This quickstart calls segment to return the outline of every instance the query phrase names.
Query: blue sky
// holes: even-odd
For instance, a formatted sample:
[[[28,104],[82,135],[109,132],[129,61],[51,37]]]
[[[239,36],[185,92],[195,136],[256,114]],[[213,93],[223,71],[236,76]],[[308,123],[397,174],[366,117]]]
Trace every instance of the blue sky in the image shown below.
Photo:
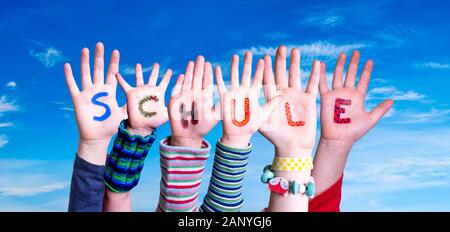
[[[131,4],[120,1],[80,1],[53,1],[1,2],[0,14],[0,211],[66,211],[72,165],[78,137],[71,100],[64,81],[63,62],[70,61],[78,78],[79,55],[82,47],[94,48],[96,41],[104,42],[108,55],[114,48],[121,51],[121,71],[130,82],[133,78],[131,66],[140,61],[147,68],[154,62],[160,62],[163,69],[170,67],[177,73],[183,70],[187,62],[200,53],[213,63],[228,67],[231,54],[251,50],[259,57],[267,53],[274,55],[275,48],[281,44],[300,48],[302,55],[302,70],[306,77],[313,59],[321,59],[327,63],[329,76],[339,53],[360,49],[362,60],[372,59],[376,62],[367,103],[369,109],[388,97],[397,100],[394,108],[375,129],[354,146],[345,173],[342,207],[343,211],[450,211],[450,105],[448,91],[450,83],[450,31],[448,11],[450,4],[442,1],[383,0],[375,1],[274,1],[248,0],[215,2],[209,1],[185,2],[135,1]],[[254,149],[250,161],[244,192],[246,199],[245,211],[258,211],[266,205],[269,194],[258,179],[262,169],[273,157],[273,146],[257,133],[253,139]],[[146,162],[140,185],[133,192],[133,208],[139,211],[153,211],[157,203],[159,176],[157,145]],[[212,144],[220,137],[221,129],[219,125],[206,137]],[[169,135],[169,128],[167,124],[158,129],[158,138]],[[125,101],[123,93],[119,88],[118,98],[120,105]],[[205,175],[202,194],[206,188],[209,177]],[[207,175],[212,167],[209,159]]]

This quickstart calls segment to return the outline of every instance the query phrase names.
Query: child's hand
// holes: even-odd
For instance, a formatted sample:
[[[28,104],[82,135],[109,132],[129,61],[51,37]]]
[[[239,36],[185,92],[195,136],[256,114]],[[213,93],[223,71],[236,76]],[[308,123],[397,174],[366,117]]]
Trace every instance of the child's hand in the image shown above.
[[[185,74],[179,75],[178,79],[172,91],[171,98],[169,102],[170,120],[172,134],[170,142],[171,146],[183,146],[200,148],[202,144],[203,138],[218,122],[219,118],[213,106],[213,82],[212,65],[208,62],[205,63],[204,57],[198,56],[195,63],[191,61],[188,63]]]
[[[64,70],[68,87],[73,101],[76,118],[79,130],[80,141],[79,142],[78,155],[85,160],[94,164],[99,164],[103,165],[106,158],[106,153],[109,142],[112,137],[116,132],[121,121],[126,115],[124,108],[119,108],[116,98],[116,89],[117,83],[114,75],[118,72],[119,62],[119,52],[116,50],[112,52],[109,68],[106,77],[106,85],[104,79],[104,47],[102,43],[97,43],[95,53],[93,82],[91,78],[89,63],[89,49],[83,48],[81,55],[81,75],[82,91],[80,92],[74,79],[70,64],[65,64]]]
[[[366,62],[365,66],[355,90],[355,83],[360,55],[359,51],[355,51],[352,56],[344,83],[343,82],[343,74],[346,58],[346,54],[341,54],[337,62],[333,78],[332,90],[330,91],[327,86],[326,75],[326,68],[324,63],[321,64],[321,69],[320,82],[319,86],[321,99],[321,138],[330,141],[335,141],[346,144],[351,145],[368,132],[381,118],[385,114],[389,111],[393,104],[393,100],[386,100],[370,112],[366,112],[364,108],[365,98],[367,91],[373,66],[373,62],[370,60]]]
[[[252,66],[252,53],[246,52],[244,60],[244,64],[241,82],[239,85],[239,76],[238,72],[239,58],[237,55],[233,55],[231,66],[231,87],[228,92],[224,83],[220,67],[216,67],[216,75],[218,91],[220,95],[220,101],[223,124],[223,136],[221,140],[223,144],[233,147],[247,147],[251,137],[261,126],[267,119],[273,110],[280,102],[280,98],[276,97],[268,101],[262,108],[259,103],[259,98],[262,85],[264,66],[264,60],[259,60],[254,75],[252,84],[251,82]]]
[[[290,156],[309,156],[315,144],[316,134],[316,99],[317,95],[320,69],[320,63],[317,61],[313,63],[311,74],[304,93],[301,88],[300,69],[300,54],[297,48],[292,49],[291,54],[289,72],[289,78],[287,78],[286,65],[286,47],[280,46],[277,50],[275,65],[275,79],[272,69],[272,62],[269,55],[265,55],[264,86],[265,84],[264,93],[267,101],[272,99],[276,93],[283,97],[283,100],[271,115],[269,119],[260,130],[260,133],[274,144],[277,155]]]
[[[143,74],[141,64],[136,64],[136,87],[134,88],[127,83],[119,73],[115,75],[119,83],[126,93],[128,118],[128,129],[135,133],[145,136],[152,133],[152,131],[164,123],[168,120],[168,114],[164,99],[165,92],[169,83],[172,72],[170,69],[167,70],[159,85],[156,87],[159,71],[159,64],[154,64],[147,84],[144,84]]]

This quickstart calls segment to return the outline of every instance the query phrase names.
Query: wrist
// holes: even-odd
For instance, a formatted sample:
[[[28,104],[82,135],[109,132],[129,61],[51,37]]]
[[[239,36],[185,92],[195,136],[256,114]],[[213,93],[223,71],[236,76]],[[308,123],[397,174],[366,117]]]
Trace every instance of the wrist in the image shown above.
[[[79,139],[77,155],[84,160],[92,164],[97,165],[105,165],[106,162],[108,146],[111,138],[103,139],[88,140],[86,139],[81,138]]]
[[[346,141],[344,140],[328,139],[321,137],[318,144],[321,148],[322,149],[324,149],[328,151],[332,151],[333,154],[338,155],[348,155],[349,152],[353,146],[354,142]]]
[[[220,138],[221,143],[228,147],[239,148],[248,147],[249,145],[251,136],[237,136],[223,135],[221,139]]]
[[[275,147],[275,156],[280,157],[308,157],[312,156],[312,148],[291,147],[276,146]]]
[[[148,135],[152,134],[152,133],[154,129],[152,128],[134,128],[130,125],[128,124],[126,127],[126,129],[131,133],[129,134],[135,135],[139,135],[144,137]]]
[[[169,141],[170,146],[181,147],[200,148],[202,147],[203,138],[201,137],[196,138],[184,137],[171,136],[170,139],[170,143]]]

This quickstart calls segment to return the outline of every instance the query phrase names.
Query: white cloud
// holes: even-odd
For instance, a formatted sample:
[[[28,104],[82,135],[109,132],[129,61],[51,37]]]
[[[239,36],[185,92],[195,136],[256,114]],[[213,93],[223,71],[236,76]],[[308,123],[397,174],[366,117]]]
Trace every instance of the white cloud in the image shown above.
[[[302,62],[310,62],[316,59],[327,61],[337,58],[342,51],[347,53],[353,50],[363,48],[369,46],[369,45],[362,43],[357,43],[345,44],[339,45],[331,43],[327,41],[318,41],[313,43],[308,44],[294,45],[287,45],[288,50],[295,48],[299,48],[302,58]],[[277,47],[267,46],[260,46],[256,47],[252,47],[248,49],[242,49],[238,51],[239,54],[243,54],[247,51],[251,51],[255,55],[260,56],[268,54],[274,56],[276,52]]]
[[[62,182],[44,183],[45,184],[41,184],[33,186],[29,186],[21,187],[23,186],[15,187],[7,187],[1,186],[0,189],[0,193],[4,196],[26,197],[30,196],[34,196],[43,193],[53,192],[53,191],[65,188],[67,185],[67,183]]]
[[[279,40],[286,39],[290,37],[291,37],[291,35],[287,33],[279,32],[271,32],[273,33],[268,33],[264,34],[264,36],[266,39],[273,40]]]
[[[3,113],[13,111],[17,111],[19,110],[19,106],[14,103],[16,102],[12,101],[7,101],[9,100],[5,97],[7,96],[1,96],[0,99],[0,114]]]
[[[48,47],[50,48],[46,48],[39,50],[30,49],[29,52],[30,55],[39,61],[45,66],[49,68],[53,67],[56,64],[65,60],[67,60],[66,59],[62,52],[52,47]]]
[[[384,40],[383,45],[388,46],[398,46],[403,44],[414,35],[418,33],[415,29],[407,25],[399,24],[395,25],[391,25],[384,28],[380,30],[375,33],[375,37],[379,39]]]
[[[0,148],[4,146],[9,142],[7,137],[5,135],[1,134],[0,137]]]
[[[14,126],[14,124],[10,122],[5,122],[7,123],[0,123],[0,128],[10,127]]]
[[[135,67],[130,65],[124,65],[123,71],[121,71],[122,74],[127,75],[134,75],[136,74],[135,69]],[[147,73],[147,72],[151,71],[152,67],[150,67],[152,66],[142,67],[143,73]]]
[[[30,43],[31,49],[30,47],[28,51],[30,56],[36,59],[44,65],[45,67],[50,68],[60,62],[66,61],[67,59],[63,54],[61,51],[50,45],[45,44],[34,40],[25,40]]]
[[[74,111],[74,109],[70,107],[61,107],[60,110],[67,111]]]
[[[349,184],[361,186],[346,191],[350,198],[353,195],[363,195],[370,192],[370,194],[385,193],[415,189],[420,189],[428,187],[450,187],[450,157],[442,157],[434,158],[416,156],[397,158],[386,160],[369,160],[354,165],[346,170],[345,177]]]
[[[439,211],[443,210],[448,211],[449,204],[436,205],[435,202],[446,202],[447,196],[442,192],[450,188],[450,159],[448,155],[450,151],[450,131],[448,127],[438,128],[429,127],[422,129],[399,129],[395,127],[381,127],[377,126],[353,147],[344,174],[343,196],[341,205],[343,211]],[[421,198],[420,207],[414,203],[402,199],[419,199],[421,194],[432,194],[434,198]]]
[[[404,92],[406,91],[401,91],[396,88],[397,87],[390,86],[386,86],[388,87],[382,87],[374,88],[369,91],[367,99],[387,99],[387,98],[398,101],[412,101],[423,100],[427,97],[426,96],[417,92],[411,90]]]
[[[0,198],[9,197],[29,197],[52,192],[63,189],[69,186],[70,176],[70,168],[71,162],[64,161],[43,161],[31,160],[9,159],[0,159],[0,166]]]
[[[12,81],[10,83],[9,81],[6,85],[6,87],[13,88],[15,88],[17,85],[17,83]]]
[[[317,15],[313,16],[310,16],[306,18],[300,22],[301,24],[308,25],[316,27],[317,26],[321,28],[322,29],[329,29],[334,28],[343,24],[344,22],[344,17],[340,15]]]
[[[432,62],[424,62],[420,63],[416,63],[414,66],[418,69],[423,69],[440,70],[450,70],[450,63],[446,63]]]
[[[450,109],[440,109],[432,108],[431,111],[427,112],[405,112],[404,117],[396,122],[396,123],[401,124],[413,124],[431,122],[436,123],[443,122],[448,120],[450,115]]]

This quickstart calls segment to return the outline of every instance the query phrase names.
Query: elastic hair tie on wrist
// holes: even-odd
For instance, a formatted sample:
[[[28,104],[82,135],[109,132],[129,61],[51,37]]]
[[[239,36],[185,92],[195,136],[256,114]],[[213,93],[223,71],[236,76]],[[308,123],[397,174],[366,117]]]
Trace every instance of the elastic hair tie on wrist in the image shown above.
[[[308,156],[309,157],[299,157],[295,158],[287,157],[275,157],[272,164],[271,169],[277,171],[295,171],[312,170],[313,168],[313,162],[312,157]]]
[[[271,169],[271,165],[267,165],[263,170],[263,174],[261,175],[261,179],[262,183],[268,184],[269,191],[283,195],[285,198],[289,193],[296,194],[305,194],[309,198],[313,198],[315,193],[315,187],[314,178],[310,177],[309,181],[305,184],[300,184],[295,180],[289,183],[287,179],[280,177],[275,177],[275,175]]]

